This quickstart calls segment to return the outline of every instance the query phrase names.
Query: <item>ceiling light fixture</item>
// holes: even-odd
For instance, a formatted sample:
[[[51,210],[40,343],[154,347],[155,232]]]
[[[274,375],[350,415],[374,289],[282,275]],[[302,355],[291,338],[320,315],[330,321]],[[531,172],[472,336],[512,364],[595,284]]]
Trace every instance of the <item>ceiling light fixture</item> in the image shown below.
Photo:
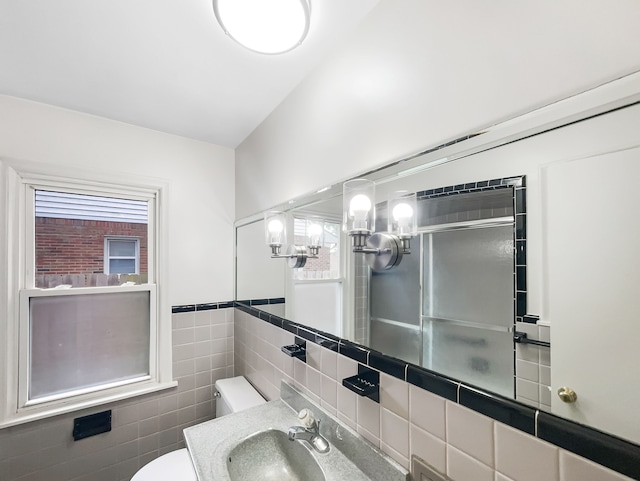
[[[278,54],[287,52],[295,48],[302,43],[308,33],[310,21],[310,0],[213,0],[213,6],[216,17],[224,32],[241,45],[255,52],[266,54]]]

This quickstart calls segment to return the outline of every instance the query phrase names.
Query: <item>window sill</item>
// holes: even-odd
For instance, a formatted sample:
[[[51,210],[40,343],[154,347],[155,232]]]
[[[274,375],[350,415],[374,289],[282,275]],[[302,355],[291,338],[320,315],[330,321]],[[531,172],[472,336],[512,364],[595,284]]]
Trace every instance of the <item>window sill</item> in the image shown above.
[[[112,403],[144,395],[177,387],[179,383],[176,381],[160,383],[150,382],[132,388],[130,385],[125,391],[120,391],[107,394],[101,393],[89,399],[77,400],[76,401],[70,400],[66,403],[62,405],[58,403],[54,406],[40,407],[36,409],[24,409],[0,421],[0,429],[40,420],[80,410]]]

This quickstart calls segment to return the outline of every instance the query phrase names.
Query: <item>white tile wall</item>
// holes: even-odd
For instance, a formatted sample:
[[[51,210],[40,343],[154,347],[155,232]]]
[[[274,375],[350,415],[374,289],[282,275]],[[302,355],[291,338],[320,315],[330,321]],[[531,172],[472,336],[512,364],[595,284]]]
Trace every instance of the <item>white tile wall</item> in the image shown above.
[[[551,410],[550,348],[526,344],[516,344],[516,399],[533,407],[547,411]],[[517,322],[516,331],[526,332],[530,338],[550,342],[550,327],[545,325]]]
[[[336,416],[406,467],[413,453],[455,481],[632,481],[631,479],[452,402],[385,374],[381,373],[381,404],[358,396],[341,385],[341,380],[357,373],[357,362],[319,346],[312,347],[314,365],[301,370],[305,375],[293,376],[290,368],[282,369],[284,354],[280,350],[280,346],[293,343],[294,335],[237,310],[235,330],[235,360],[236,374],[245,375],[270,400],[278,397],[280,380],[284,379],[306,393],[319,398],[324,406],[335,407],[331,403],[336,389]],[[259,337],[274,345],[264,356],[250,352]],[[258,367],[260,363],[269,363],[273,369],[273,376],[262,376]],[[322,375],[319,389],[316,384],[314,372],[319,370]],[[536,350],[535,360],[540,365],[541,356]],[[539,369],[539,377],[543,380],[544,371]],[[519,360],[533,361],[522,355]],[[318,366],[316,347],[320,349]],[[302,368],[305,364],[296,360],[296,373],[298,362]],[[311,385],[307,384],[311,372]],[[335,378],[331,377],[335,366]]]
[[[182,432],[184,428],[212,418],[215,413],[215,402],[212,396],[212,387],[217,379],[233,375],[233,309],[225,309],[173,314],[173,359],[174,375],[179,384],[177,388],[128,400],[0,430],[0,481],[128,481],[140,467],[161,455],[184,446]],[[74,442],[72,436],[74,418],[108,409],[112,409],[112,431]]]

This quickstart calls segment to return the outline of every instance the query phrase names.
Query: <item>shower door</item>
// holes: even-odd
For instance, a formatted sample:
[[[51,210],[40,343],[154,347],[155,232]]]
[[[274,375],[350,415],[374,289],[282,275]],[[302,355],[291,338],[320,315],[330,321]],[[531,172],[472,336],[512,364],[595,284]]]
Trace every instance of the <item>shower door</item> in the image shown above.
[[[422,366],[509,397],[514,396],[514,348],[512,332],[514,321],[514,256],[513,223],[499,225],[489,222],[479,222],[460,228],[422,233],[423,254],[422,265],[423,290],[422,315],[423,343]]]

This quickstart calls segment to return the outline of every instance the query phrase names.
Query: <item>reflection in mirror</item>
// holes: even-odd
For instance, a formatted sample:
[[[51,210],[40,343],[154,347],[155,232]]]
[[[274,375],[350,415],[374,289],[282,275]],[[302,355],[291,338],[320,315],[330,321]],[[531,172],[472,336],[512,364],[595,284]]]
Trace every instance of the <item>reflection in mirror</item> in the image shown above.
[[[339,213],[336,209],[334,201],[329,201],[292,210],[291,214],[295,239],[302,239],[309,225],[322,226],[321,241],[317,259],[310,259],[304,267],[294,269],[290,272],[287,292],[288,304],[288,313],[292,319],[319,330],[339,335],[343,333],[344,293],[344,286],[342,237]]]
[[[369,283],[370,301],[369,346],[379,351],[509,397],[514,397],[514,354],[512,333],[515,325],[514,299],[516,295],[514,236],[514,207],[515,193],[523,189],[523,178],[513,178],[473,183],[473,187],[450,187],[419,193],[417,205],[418,217],[418,234],[411,254],[395,270],[372,273]],[[384,225],[385,209],[378,209],[377,225]]]
[[[265,233],[264,220],[262,219],[238,226],[236,226],[236,300],[251,299],[269,299],[285,297],[285,286],[286,264],[280,260],[270,259],[271,251],[265,242]]]
[[[287,300],[285,317],[370,347],[390,355],[630,440],[640,443],[640,425],[628,422],[624,413],[633,412],[640,402],[640,390],[627,388],[629,376],[640,377],[640,363],[629,361],[640,335],[640,324],[629,301],[640,289],[640,256],[619,246],[640,245],[640,228],[634,208],[640,204],[640,191],[632,184],[640,175],[639,131],[628,126],[640,125],[640,105],[632,103],[608,111],[604,105],[585,107],[580,122],[574,113],[561,127],[561,115],[532,132],[527,119],[518,139],[511,122],[503,138],[495,131],[485,133],[367,174],[376,184],[377,226],[386,226],[385,202],[399,189],[418,193],[419,234],[412,239],[411,251],[395,269],[383,273],[371,272],[362,255],[353,255],[344,232],[340,234],[339,274],[323,275],[277,270],[260,279],[242,279],[259,271],[251,269],[240,272],[241,257],[245,254],[238,241],[238,299],[268,297],[265,288],[273,289],[278,282]],[[342,213],[341,185],[335,185],[324,199],[317,194],[298,200],[288,209],[291,219],[314,215],[339,223]],[[555,391],[566,386],[577,392],[577,401],[568,405]],[[490,191],[491,179],[525,179],[526,185],[507,180],[507,187]],[[611,409],[611,393],[625,393],[616,397],[616,409]],[[250,296],[244,282],[256,285]],[[271,262],[266,253],[262,262]]]

